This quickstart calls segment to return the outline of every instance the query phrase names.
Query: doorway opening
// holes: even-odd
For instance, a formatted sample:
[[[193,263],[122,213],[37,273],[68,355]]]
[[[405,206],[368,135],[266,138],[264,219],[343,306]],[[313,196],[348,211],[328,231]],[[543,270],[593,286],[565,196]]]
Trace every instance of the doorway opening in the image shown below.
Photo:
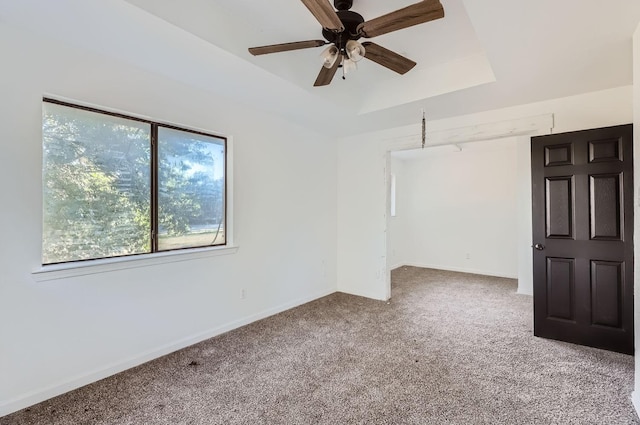
[[[404,265],[481,274],[518,279],[518,293],[532,295],[530,151],[530,137],[522,136],[419,149],[389,151],[387,161],[387,265],[389,271]],[[391,174],[395,181],[395,200],[392,195]],[[395,208],[395,217],[391,212],[392,200]]]

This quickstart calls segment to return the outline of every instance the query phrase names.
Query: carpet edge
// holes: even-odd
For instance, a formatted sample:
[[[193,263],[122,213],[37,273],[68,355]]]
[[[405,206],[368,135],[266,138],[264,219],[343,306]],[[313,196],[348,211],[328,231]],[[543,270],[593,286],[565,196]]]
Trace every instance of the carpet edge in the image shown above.
[[[211,329],[179,340],[142,353],[124,360],[112,363],[102,368],[79,375],[57,384],[38,390],[31,391],[8,400],[0,400],[0,418],[25,408],[39,403],[111,376],[182,349],[238,328],[266,318],[337,292],[335,288],[330,288],[313,294],[309,296],[296,299]]]

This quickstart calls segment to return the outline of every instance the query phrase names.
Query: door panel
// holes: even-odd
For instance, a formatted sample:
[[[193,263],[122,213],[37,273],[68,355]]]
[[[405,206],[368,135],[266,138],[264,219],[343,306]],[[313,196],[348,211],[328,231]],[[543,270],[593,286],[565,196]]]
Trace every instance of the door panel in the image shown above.
[[[575,320],[573,309],[574,305],[575,271],[575,263],[574,259],[555,258],[547,258],[547,318],[567,320],[571,321]]]
[[[592,325],[606,326],[621,329],[622,306],[623,272],[623,264],[619,262],[595,261],[591,261],[591,290],[592,312]]]
[[[573,239],[573,177],[555,177],[546,179],[546,234],[547,238],[569,238]]]
[[[621,174],[603,174],[599,175],[590,175],[590,189],[591,239],[616,240],[621,240],[622,212],[621,200],[622,198],[620,191],[621,187]]]
[[[592,163],[597,162],[618,161],[622,161],[622,156],[621,141],[617,138],[613,138],[613,139],[594,141],[589,142],[589,162]]]
[[[532,138],[532,160],[534,271],[534,334],[539,336],[633,354],[633,218],[632,125],[627,125]]]
[[[573,162],[573,148],[571,144],[559,144],[561,145],[549,146],[545,147],[545,166],[552,166],[571,165]]]

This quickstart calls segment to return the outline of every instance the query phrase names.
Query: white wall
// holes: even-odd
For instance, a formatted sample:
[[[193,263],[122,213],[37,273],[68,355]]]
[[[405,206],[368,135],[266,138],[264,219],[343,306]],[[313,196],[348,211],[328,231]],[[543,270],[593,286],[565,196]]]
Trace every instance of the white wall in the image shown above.
[[[387,280],[388,269],[386,261],[386,226],[378,224],[385,223],[388,214],[386,194],[388,183],[386,177],[387,158],[379,142],[364,137],[357,143],[338,143],[338,237],[339,241],[337,245],[338,273],[339,291],[381,300],[389,298],[388,287],[375,283]]]
[[[0,50],[2,54],[2,77],[0,81],[0,192],[2,196],[0,258],[0,416],[226,330],[336,291],[336,222],[337,152],[335,142],[288,122],[227,98],[182,84],[116,60],[58,44],[5,25],[0,25]],[[234,254],[36,283],[31,272],[40,266],[42,217],[41,150],[41,98],[46,92],[183,125],[232,136],[234,143],[235,240],[240,249]],[[244,287],[247,299],[239,297]]]
[[[388,267],[390,270],[406,264],[405,253],[404,255],[405,247],[406,230],[405,225],[407,221],[406,218],[408,212],[407,203],[410,193],[407,189],[408,185],[405,169],[405,161],[390,156],[389,164],[391,173],[395,174],[396,186],[396,216],[388,216],[388,230],[387,234],[388,240]]]
[[[634,111],[633,115],[634,131],[634,192],[636,199],[634,203],[634,319],[635,343],[636,353],[640,342],[640,208],[640,166],[640,23],[634,33],[633,42],[633,73],[634,77],[633,94]],[[636,356],[635,369],[635,385],[632,400],[637,413],[640,415],[640,363]]]
[[[414,126],[393,129],[341,139],[338,148],[338,290],[379,299],[389,298],[389,276],[387,268],[387,217],[386,213],[387,197],[387,156],[389,151],[420,146],[418,141],[407,143],[407,136],[419,135],[419,122]],[[632,87],[628,86],[598,92],[504,109],[430,122],[428,126],[433,134],[462,127],[511,120],[553,112],[555,119],[553,131],[557,133],[590,128],[596,128],[632,122]],[[531,244],[522,237],[517,252],[524,252],[523,243]]]
[[[518,137],[516,141],[517,148],[517,174],[516,178],[517,186],[517,205],[516,209],[517,221],[517,265],[518,293],[526,295],[533,295],[533,256],[531,248],[533,244],[532,237],[532,189],[531,166],[531,141],[530,137]]]
[[[424,267],[515,278],[517,274],[517,199],[516,186],[517,182],[516,143],[511,139],[461,144],[462,152],[451,146],[436,147],[413,153],[416,157],[404,160],[404,177],[396,190],[408,199],[406,208],[398,218],[402,223],[401,228],[406,230],[398,247],[403,264]],[[390,234],[395,230],[389,227]]]

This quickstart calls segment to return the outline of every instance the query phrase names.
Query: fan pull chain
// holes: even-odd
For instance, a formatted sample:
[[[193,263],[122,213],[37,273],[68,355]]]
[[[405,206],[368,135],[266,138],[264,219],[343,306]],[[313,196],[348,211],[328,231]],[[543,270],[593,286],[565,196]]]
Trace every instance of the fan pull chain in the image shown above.
[[[345,57],[341,48],[339,52],[341,62],[342,72],[342,79],[345,80],[346,80],[345,69],[344,60],[345,62]],[[342,34],[341,32],[338,36],[338,41],[339,45],[342,45]]]
[[[425,147],[426,139],[426,118],[424,108],[422,111],[422,149],[426,148]]]

